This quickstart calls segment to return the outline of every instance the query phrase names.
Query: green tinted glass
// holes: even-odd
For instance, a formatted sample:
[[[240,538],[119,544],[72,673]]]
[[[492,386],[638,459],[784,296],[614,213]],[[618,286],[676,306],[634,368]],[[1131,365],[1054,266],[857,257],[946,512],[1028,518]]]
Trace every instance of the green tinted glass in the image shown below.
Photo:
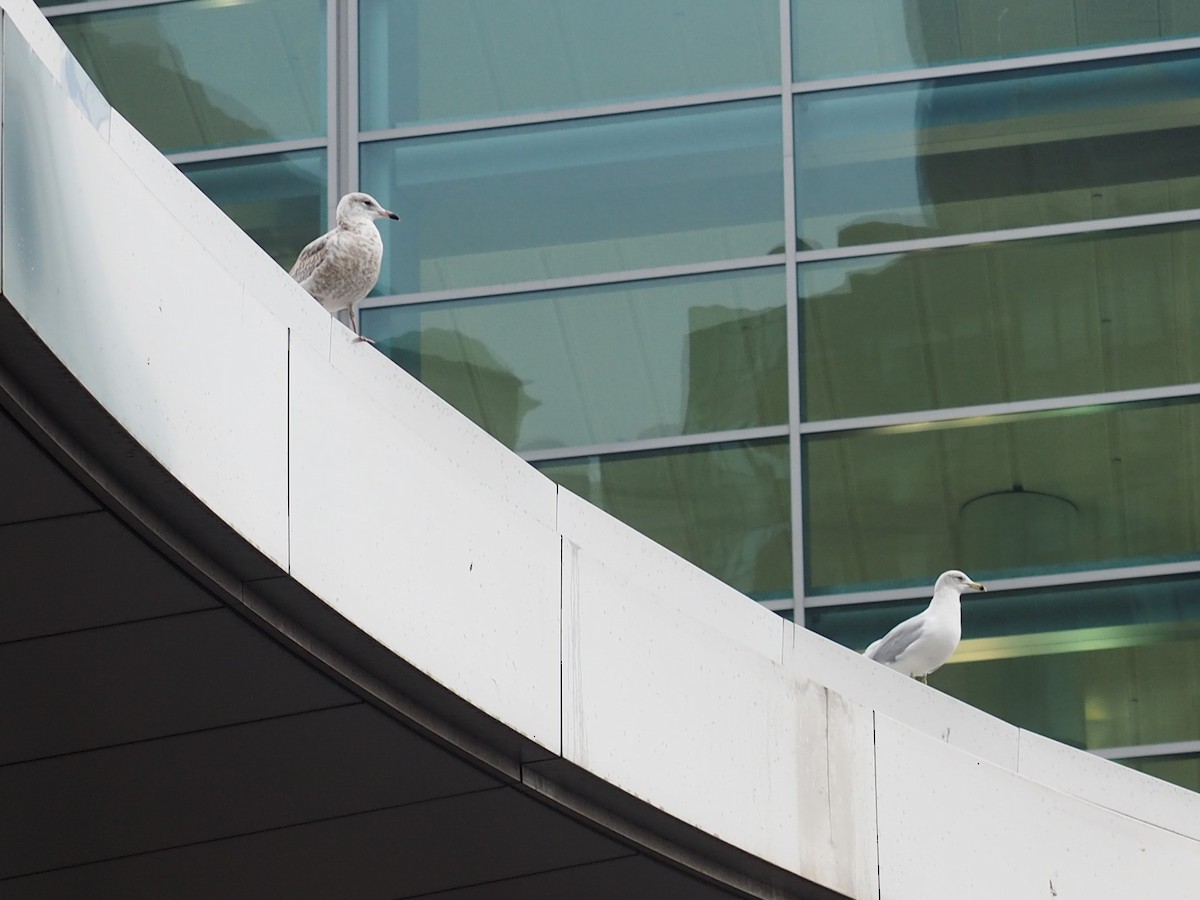
[[[193,182],[285,269],[290,269],[301,249],[325,230],[327,193],[326,158],[323,150],[249,157],[224,161],[189,164],[179,167]]]
[[[791,537],[787,442],[742,442],[677,450],[592,458],[537,464],[547,476],[732,586],[761,599],[791,596]]]
[[[1195,316],[1200,226],[1190,224],[1053,239],[1005,242],[803,265],[799,269],[802,327],[803,400],[805,418],[813,420],[1072,395],[1200,381],[1200,320]]]
[[[412,122],[488,116],[780,83],[779,9],[777,0],[690,0],[687,4],[622,0],[588,4],[566,0],[360,0],[360,42],[361,121],[363,129],[381,129]]]
[[[1176,784],[1194,791],[1200,792],[1200,754],[1181,755],[1120,760],[1123,764],[1149,775]]]
[[[920,68],[955,62],[1012,57],[1122,43],[1136,43],[1200,34],[1200,8],[1191,0],[908,0],[902,4],[891,0],[792,0],[793,66],[797,81],[841,75]]]
[[[1200,205],[1200,101],[1194,86],[1200,78],[1200,57],[1193,53],[1170,55],[800,95],[795,98],[797,212],[801,249],[845,246],[1193,208]]]
[[[962,601],[962,642],[949,663],[928,677],[932,686],[1016,725],[1078,747],[1097,749],[1200,738],[1200,707],[1194,701],[1200,682],[1200,593],[1195,579],[1088,585],[1058,590],[971,595]],[[815,631],[859,651],[926,603],[808,608],[805,623]]]
[[[164,152],[320,136],[326,134],[325,0],[239,0],[235,5],[197,0],[54,18],[53,25],[104,95],[139,131]]]
[[[1093,407],[815,435],[804,443],[807,572],[810,594],[930,582],[942,570],[961,567],[977,578],[1195,558],[1200,554],[1196,512],[1200,505],[1200,402]]]
[[[588,445],[641,438],[780,424],[787,418],[785,292],[782,269],[692,277],[497,298],[362,310],[363,329],[384,352],[508,446],[523,450]]]
[[[403,219],[385,230],[384,269],[377,292],[383,294],[533,280],[761,255],[783,251],[783,185],[780,107],[775,101],[754,101],[366,144],[362,148],[363,186]]]

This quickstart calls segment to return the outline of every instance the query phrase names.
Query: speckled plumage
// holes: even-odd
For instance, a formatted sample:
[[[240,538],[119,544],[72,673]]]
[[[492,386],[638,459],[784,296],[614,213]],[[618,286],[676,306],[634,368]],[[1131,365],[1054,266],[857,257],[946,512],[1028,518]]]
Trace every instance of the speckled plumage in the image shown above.
[[[357,304],[367,296],[378,280],[383,250],[381,237],[374,220],[383,217],[398,219],[397,215],[385,209],[370,195],[358,192],[345,195],[339,202],[336,213],[337,226],[308,245],[301,251],[289,274],[331,314],[348,308],[353,329],[358,334]]]

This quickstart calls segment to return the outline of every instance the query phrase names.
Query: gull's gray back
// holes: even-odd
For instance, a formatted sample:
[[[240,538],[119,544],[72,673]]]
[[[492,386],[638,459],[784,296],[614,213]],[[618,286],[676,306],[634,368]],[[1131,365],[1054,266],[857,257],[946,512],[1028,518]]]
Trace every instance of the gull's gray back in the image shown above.
[[[893,664],[917,639],[923,631],[924,622],[918,619],[911,619],[901,623],[886,635],[873,649],[869,648],[865,655],[872,659],[885,665]]]

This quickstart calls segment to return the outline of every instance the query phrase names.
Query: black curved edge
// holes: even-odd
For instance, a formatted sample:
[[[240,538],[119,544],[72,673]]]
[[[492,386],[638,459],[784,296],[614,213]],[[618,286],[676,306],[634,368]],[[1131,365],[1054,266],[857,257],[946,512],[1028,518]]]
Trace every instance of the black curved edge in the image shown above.
[[[245,540],[184,487],[121,426],[47,348],[20,314],[0,296],[0,404],[44,449],[150,545],[278,643],[392,717],[535,798],[709,882],[763,900],[835,900],[844,896],[734,847],[634,797],[547,750],[467,702],[358,629]]]

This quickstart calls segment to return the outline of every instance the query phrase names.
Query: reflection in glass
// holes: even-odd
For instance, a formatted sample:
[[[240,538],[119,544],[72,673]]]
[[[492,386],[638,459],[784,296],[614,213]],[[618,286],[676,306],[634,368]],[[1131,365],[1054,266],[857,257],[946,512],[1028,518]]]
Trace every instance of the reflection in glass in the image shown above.
[[[963,639],[952,661],[928,677],[932,686],[1013,724],[1080,748],[1095,749],[1194,739],[1200,732],[1200,709],[1189,692],[1180,692],[1178,686],[1200,683],[1200,583],[1194,578],[1074,586],[1062,589],[976,595],[962,604]],[[916,603],[863,605],[807,609],[807,626],[857,651],[926,604]]]
[[[918,68],[958,62],[1013,57],[1125,43],[1137,43],[1200,34],[1200,8],[1190,0],[945,0],[838,0],[792,0],[793,64],[796,80],[812,80],[834,76]]]
[[[236,223],[285,269],[290,269],[301,248],[326,229],[326,159],[324,150],[315,150],[182,165],[180,169]]]
[[[806,568],[811,593],[926,583],[948,567],[963,568],[982,581],[999,576],[1188,559],[1200,556],[1200,403],[1173,402],[1157,404],[1129,404],[815,435],[804,442]]]
[[[1087,64],[799,95],[795,98],[797,211],[801,247],[826,248],[1200,207],[1200,156],[1193,151],[1200,141],[1200,56],[1191,52]]]
[[[364,129],[381,129],[412,122],[481,117],[779,83],[779,8],[777,0],[690,0],[684,5],[640,0],[606,0],[602,3],[569,3],[562,0],[360,0],[361,123]]]
[[[773,270],[691,277],[494,298],[362,310],[363,332],[375,340],[378,348],[506,445],[523,450],[572,446],[786,423],[787,412],[784,272]]]
[[[801,299],[803,412],[808,420],[828,419],[1200,382],[1200,324],[1194,300],[1200,290],[1200,225],[1192,224],[1036,240],[1006,242],[801,265],[798,282]]]
[[[729,443],[676,450],[590,458],[537,464],[548,477],[732,586],[761,600],[791,596],[791,539],[787,441]]]
[[[384,271],[376,293],[384,294],[552,278],[767,254],[783,247],[783,186],[780,108],[776,101],[755,101],[365,144],[362,150],[363,186],[403,218],[397,227],[386,229]]]
[[[107,99],[150,141],[165,152],[321,136],[326,133],[325,0],[243,0],[231,5],[195,0],[54,18],[52,24]]]

